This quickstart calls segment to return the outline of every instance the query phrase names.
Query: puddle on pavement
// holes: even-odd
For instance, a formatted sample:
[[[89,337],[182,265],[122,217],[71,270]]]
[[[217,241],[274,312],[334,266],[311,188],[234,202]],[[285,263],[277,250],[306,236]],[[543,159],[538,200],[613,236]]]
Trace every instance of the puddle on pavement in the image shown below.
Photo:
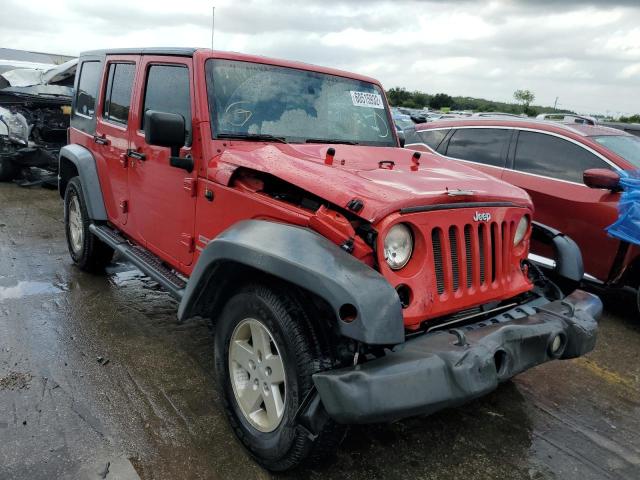
[[[124,286],[133,282],[138,281],[144,278],[144,275],[140,271],[136,270],[131,270],[119,271],[108,271],[109,277],[114,284],[119,287]]]
[[[62,286],[53,284],[48,282],[30,281],[19,281],[16,285],[5,287],[0,286],[0,301],[11,299],[18,299],[35,295],[60,293],[66,290]]]
[[[162,289],[158,284],[128,262],[115,262],[105,268],[111,282],[117,287],[125,287],[131,285],[138,286],[138,285],[147,290],[161,291]]]

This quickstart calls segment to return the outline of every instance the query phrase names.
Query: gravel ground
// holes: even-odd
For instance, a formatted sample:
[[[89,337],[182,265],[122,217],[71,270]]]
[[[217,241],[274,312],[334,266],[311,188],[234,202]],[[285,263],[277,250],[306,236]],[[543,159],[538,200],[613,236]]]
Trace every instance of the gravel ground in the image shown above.
[[[233,436],[219,404],[213,373],[212,339],[204,322],[175,323],[176,302],[128,264],[116,261],[102,277],[84,274],[71,265],[63,235],[62,204],[55,191],[19,188],[10,184],[0,184],[0,479],[180,479],[273,478],[250,459]],[[640,319],[633,311],[633,298],[622,295],[608,300],[596,350],[585,358],[547,364],[526,372],[488,396],[463,407],[391,424],[352,428],[336,459],[317,469],[294,471],[281,478],[336,479],[578,479],[640,479]]]

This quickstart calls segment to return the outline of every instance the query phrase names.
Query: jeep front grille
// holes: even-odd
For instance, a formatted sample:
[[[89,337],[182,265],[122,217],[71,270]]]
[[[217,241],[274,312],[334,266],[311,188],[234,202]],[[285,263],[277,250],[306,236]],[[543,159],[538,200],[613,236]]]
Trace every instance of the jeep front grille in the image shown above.
[[[457,225],[451,225],[446,229],[439,227],[433,228],[431,232],[431,244],[435,270],[436,288],[439,295],[453,294],[480,288],[509,280],[509,265],[511,248],[512,222],[491,222],[493,223],[467,224],[461,227]]]

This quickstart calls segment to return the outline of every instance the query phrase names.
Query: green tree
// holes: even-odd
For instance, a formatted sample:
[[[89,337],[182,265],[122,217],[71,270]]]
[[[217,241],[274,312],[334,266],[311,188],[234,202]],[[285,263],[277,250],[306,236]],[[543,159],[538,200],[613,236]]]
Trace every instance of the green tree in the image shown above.
[[[443,93],[438,93],[432,97],[429,104],[431,108],[438,110],[445,107],[453,107],[454,101],[452,97],[447,94]]]
[[[629,123],[640,123],[640,114],[636,114],[628,117],[622,116],[619,120],[620,122]]]
[[[515,99],[518,103],[522,104],[524,113],[528,113],[529,109],[529,105],[533,102],[535,98],[535,94],[529,90],[524,90],[520,89],[515,91],[513,95]]]
[[[402,106],[406,102],[411,100],[412,94],[402,87],[394,87],[387,91],[387,95],[389,102],[392,106]]]

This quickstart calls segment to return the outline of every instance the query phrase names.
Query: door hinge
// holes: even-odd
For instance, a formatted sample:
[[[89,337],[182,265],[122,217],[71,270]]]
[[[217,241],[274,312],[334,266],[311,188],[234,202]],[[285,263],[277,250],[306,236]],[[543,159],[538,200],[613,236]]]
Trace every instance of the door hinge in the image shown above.
[[[182,233],[181,235],[180,244],[187,248],[187,252],[191,253],[192,252],[194,251],[195,247],[194,237],[190,234],[186,233]]]
[[[195,178],[185,178],[183,182],[183,187],[189,194],[192,197],[196,196],[196,191],[197,183]]]
[[[122,213],[128,213],[128,201],[126,200],[122,200],[119,205]]]

